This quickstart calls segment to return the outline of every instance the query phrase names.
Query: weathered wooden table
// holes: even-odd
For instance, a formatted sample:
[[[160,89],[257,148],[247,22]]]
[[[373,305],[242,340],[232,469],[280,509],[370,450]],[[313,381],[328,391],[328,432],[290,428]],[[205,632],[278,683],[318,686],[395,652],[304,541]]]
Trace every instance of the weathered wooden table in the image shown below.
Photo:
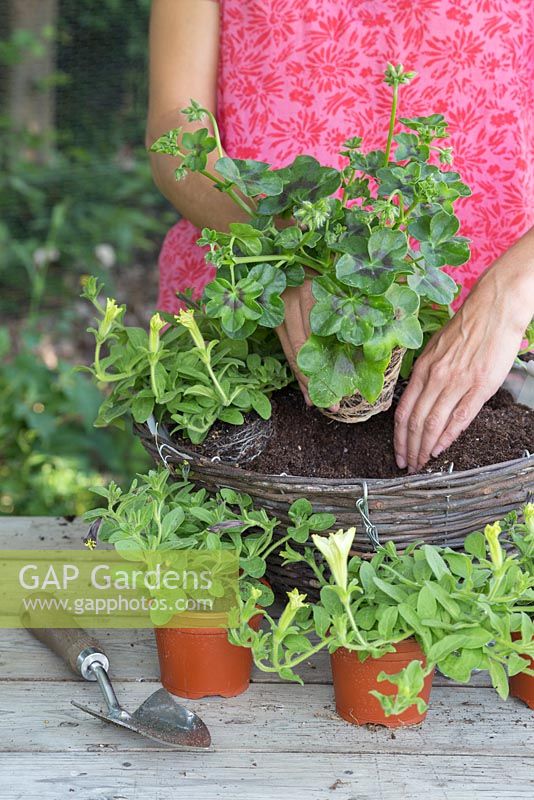
[[[250,689],[238,698],[183,701],[200,714],[212,732],[213,748],[204,752],[177,752],[92,718],[70,705],[70,699],[97,704],[100,698],[96,686],[79,680],[52,654],[22,630],[4,630],[0,664],[0,800],[69,800],[165,800],[176,797],[190,800],[290,798],[294,800],[496,800],[531,800],[534,796],[534,729],[532,712],[517,700],[499,701],[482,674],[469,687],[450,687],[445,679],[435,679],[431,706],[425,726],[393,732],[382,729],[357,728],[346,723],[335,715],[327,656],[305,666],[305,687],[280,682],[274,677],[255,671]],[[112,677],[119,697],[127,707],[134,707],[158,686],[158,664],[152,631],[97,631],[112,663]],[[0,540],[4,549],[79,547],[86,525],[53,518],[0,518]]]

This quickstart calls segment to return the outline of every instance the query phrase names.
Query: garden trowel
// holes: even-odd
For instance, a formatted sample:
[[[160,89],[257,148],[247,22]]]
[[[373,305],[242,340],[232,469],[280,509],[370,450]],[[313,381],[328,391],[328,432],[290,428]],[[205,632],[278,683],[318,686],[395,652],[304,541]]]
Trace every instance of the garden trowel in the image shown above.
[[[162,743],[177,747],[198,748],[210,747],[211,737],[207,727],[197,715],[175,701],[173,697],[164,689],[157,690],[132,713],[122,708],[117,698],[108,675],[109,661],[98,641],[81,628],[60,629],[28,628],[33,635],[63,659],[75,674],[81,675],[85,680],[98,682],[107,706],[107,713],[70,701],[78,708],[98,718],[128,729]]]

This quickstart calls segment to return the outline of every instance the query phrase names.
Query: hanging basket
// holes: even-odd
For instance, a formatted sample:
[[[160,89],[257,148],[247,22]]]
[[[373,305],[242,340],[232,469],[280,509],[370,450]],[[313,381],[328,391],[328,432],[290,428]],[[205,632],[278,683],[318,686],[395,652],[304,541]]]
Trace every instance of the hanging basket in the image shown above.
[[[423,540],[428,543],[460,549],[466,535],[518,508],[534,496],[534,456],[526,453],[524,457],[502,463],[454,473],[418,474],[390,479],[335,479],[261,474],[223,462],[216,456],[210,458],[189,448],[185,442],[173,441],[152,423],[135,426],[135,431],[146,449],[157,463],[162,463],[181,480],[185,466],[189,478],[211,491],[226,487],[250,494],[255,502],[287,525],[289,504],[301,497],[309,498],[316,512],[331,512],[337,517],[336,528],[356,527],[353,554],[370,556],[379,544],[392,540],[401,551],[413,541]],[[281,565],[281,561],[275,557],[270,562],[268,577],[276,591],[286,591],[296,587],[314,595],[317,582],[306,564]],[[277,535],[284,535],[282,527]]]
[[[339,410],[335,413],[325,409],[319,409],[323,414],[331,419],[348,424],[364,422],[373,416],[389,409],[393,400],[395,387],[397,383],[403,358],[407,348],[398,347],[393,350],[390,362],[385,372],[383,388],[375,403],[371,404],[358,393],[341,401]]]

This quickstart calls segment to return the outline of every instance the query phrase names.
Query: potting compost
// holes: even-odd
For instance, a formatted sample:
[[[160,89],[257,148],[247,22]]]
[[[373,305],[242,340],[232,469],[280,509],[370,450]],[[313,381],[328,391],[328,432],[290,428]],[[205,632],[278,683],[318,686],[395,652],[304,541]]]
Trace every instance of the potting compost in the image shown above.
[[[247,469],[264,474],[289,474],[309,477],[340,478],[362,477],[371,478],[386,478],[399,477],[407,473],[398,468],[395,461],[393,443],[395,402],[389,410],[372,417],[363,424],[350,425],[333,421],[327,422],[319,410],[307,407],[298,389],[288,388],[274,394],[272,398],[273,411],[269,436],[262,437],[260,454],[251,461],[248,453],[243,462]],[[457,471],[481,467],[522,457],[526,451],[534,452],[534,410],[516,403],[508,392],[501,389],[486,403],[471,424],[447,451],[429,462],[423,471],[431,473],[453,469]],[[223,443],[236,431],[235,426],[217,423],[201,446],[196,447],[187,442],[189,449],[197,450],[208,456],[218,456],[224,461]],[[244,424],[251,424],[255,417],[252,413]]]

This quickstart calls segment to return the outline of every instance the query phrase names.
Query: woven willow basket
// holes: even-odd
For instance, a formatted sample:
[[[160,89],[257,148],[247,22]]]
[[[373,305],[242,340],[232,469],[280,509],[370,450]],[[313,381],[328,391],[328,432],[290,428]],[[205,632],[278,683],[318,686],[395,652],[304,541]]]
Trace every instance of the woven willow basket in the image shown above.
[[[400,550],[417,540],[459,549],[467,534],[519,507],[534,496],[534,455],[481,468],[449,473],[421,474],[391,479],[332,479],[260,474],[206,457],[188,448],[185,442],[172,441],[160,430],[145,424],[134,427],[146,449],[157,463],[162,463],[181,478],[184,461],[189,466],[189,478],[210,490],[227,487],[250,494],[255,501],[286,524],[288,506],[298,497],[308,497],[316,511],[331,512],[337,517],[336,527],[357,527],[353,554],[370,555],[378,544],[392,539]],[[275,590],[284,591],[297,587],[314,595],[316,586],[312,573],[305,564],[282,566],[279,560],[271,559],[268,576]]]

